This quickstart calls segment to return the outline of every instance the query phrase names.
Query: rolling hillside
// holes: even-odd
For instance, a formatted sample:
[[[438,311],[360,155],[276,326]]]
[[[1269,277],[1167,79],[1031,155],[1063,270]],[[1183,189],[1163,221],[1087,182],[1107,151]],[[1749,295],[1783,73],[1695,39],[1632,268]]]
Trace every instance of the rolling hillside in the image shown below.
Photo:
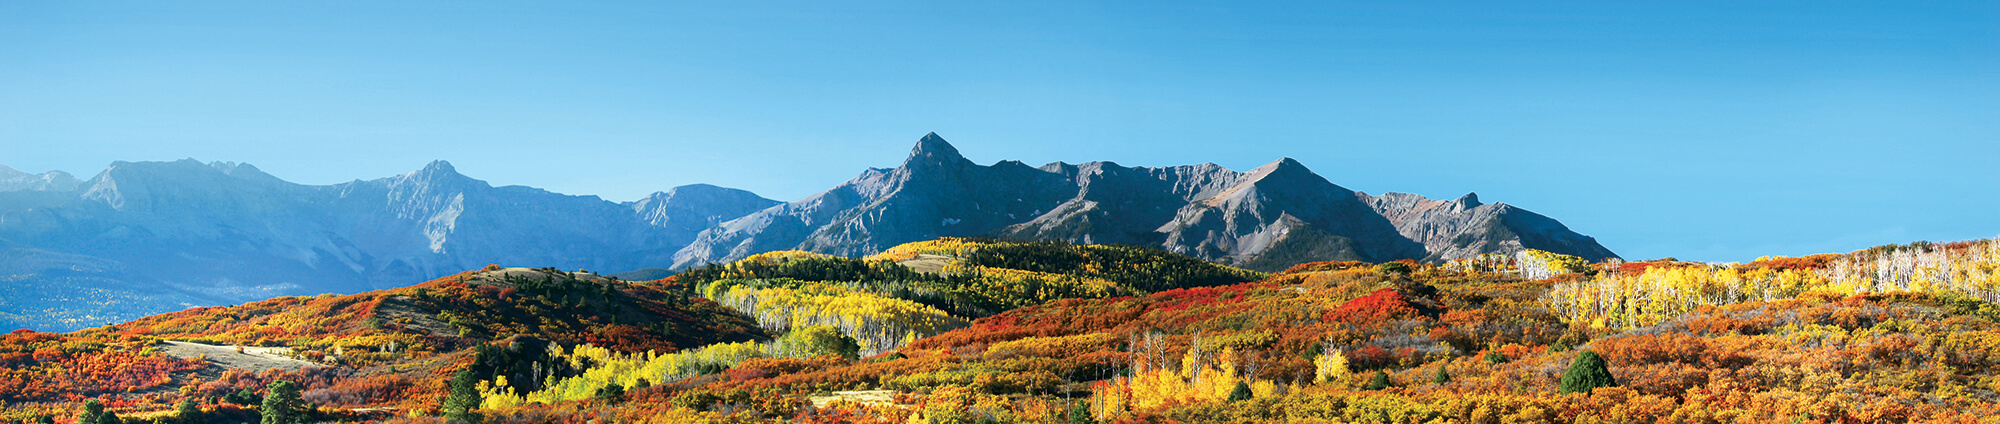
[[[186,398],[212,422],[255,419],[265,387],[298,383],[312,420],[436,420],[477,416],[491,422],[1036,422],[1977,422],[2000,411],[2000,305],[2000,240],[1884,246],[1845,254],[1763,258],[1747,264],[1590,261],[1533,250],[1517,258],[1495,255],[1443,263],[1342,261],[1307,263],[1268,276],[1146,248],[972,239],[942,239],[897,246],[871,258],[853,259],[806,252],[777,252],[691,270],[661,281],[629,283],[584,273],[491,267],[403,288],[355,295],[276,299],[233,307],[195,309],[67,335],[20,331],[0,337],[5,419],[73,423],[78,402],[93,397],[119,416],[173,418],[173,405]],[[259,371],[234,355],[270,357]],[[213,346],[210,357],[183,357],[190,347]]]

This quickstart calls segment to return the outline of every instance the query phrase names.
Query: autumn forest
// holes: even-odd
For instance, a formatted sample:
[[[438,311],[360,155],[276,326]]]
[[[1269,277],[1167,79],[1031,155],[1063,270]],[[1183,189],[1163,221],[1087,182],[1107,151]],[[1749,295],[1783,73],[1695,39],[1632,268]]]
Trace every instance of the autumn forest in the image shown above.
[[[1534,250],[1443,262],[1311,262],[1270,274],[1235,268],[1152,248],[946,237],[902,245],[861,259],[785,250],[688,270],[655,281],[627,281],[582,270],[490,266],[401,288],[356,294],[279,298],[228,307],[201,307],[62,335],[21,330],[0,336],[0,422],[54,424],[376,422],[417,423],[1261,423],[1265,422],[1386,423],[1741,423],[1992,422],[2000,407],[2000,239],[1882,246],[1849,253],[1760,258],[1748,263],[1598,261]]]

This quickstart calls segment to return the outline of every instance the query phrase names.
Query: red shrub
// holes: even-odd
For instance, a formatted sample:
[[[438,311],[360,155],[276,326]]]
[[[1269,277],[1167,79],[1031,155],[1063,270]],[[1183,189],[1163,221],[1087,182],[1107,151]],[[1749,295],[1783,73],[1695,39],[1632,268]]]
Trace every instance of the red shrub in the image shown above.
[[[1401,293],[1393,289],[1381,289],[1364,296],[1353,299],[1326,313],[1323,319],[1330,322],[1344,322],[1357,324],[1381,322],[1389,319],[1411,317],[1419,313]]]

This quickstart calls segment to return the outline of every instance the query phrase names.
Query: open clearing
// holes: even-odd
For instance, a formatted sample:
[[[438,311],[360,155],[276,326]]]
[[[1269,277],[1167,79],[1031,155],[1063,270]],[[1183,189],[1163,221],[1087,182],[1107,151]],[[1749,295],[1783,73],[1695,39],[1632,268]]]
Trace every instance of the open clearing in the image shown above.
[[[898,263],[919,272],[934,274],[942,274],[945,266],[952,262],[954,258],[947,256],[927,254],[919,254],[916,258],[899,262]]]
[[[204,356],[211,365],[229,369],[239,369],[251,371],[260,371],[273,368],[296,370],[309,366],[323,366],[316,363],[294,359],[286,356],[291,352],[289,348],[275,347],[243,347],[243,353],[238,353],[236,346],[220,346],[197,343],[176,341],[165,341],[160,347],[163,353],[178,358],[192,358]]]

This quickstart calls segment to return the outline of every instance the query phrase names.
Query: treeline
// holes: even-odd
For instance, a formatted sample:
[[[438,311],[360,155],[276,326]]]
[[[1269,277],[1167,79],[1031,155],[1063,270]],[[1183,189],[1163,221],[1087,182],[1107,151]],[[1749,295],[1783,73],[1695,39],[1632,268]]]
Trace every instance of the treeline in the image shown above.
[[[2000,239],[1945,244],[1915,243],[1905,246],[1882,246],[1843,255],[1817,255],[1805,258],[1765,257],[1747,264],[1712,264],[1677,262],[1622,264],[1589,278],[1554,284],[1541,300],[1550,311],[1571,322],[1620,329],[1659,324],[1705,308],[1751,302],[1770,302],[1804,297],[1837,298],[1873,293],[1917,292],[1944,299],[1967,298],[1989,303],[2000,299]]]

